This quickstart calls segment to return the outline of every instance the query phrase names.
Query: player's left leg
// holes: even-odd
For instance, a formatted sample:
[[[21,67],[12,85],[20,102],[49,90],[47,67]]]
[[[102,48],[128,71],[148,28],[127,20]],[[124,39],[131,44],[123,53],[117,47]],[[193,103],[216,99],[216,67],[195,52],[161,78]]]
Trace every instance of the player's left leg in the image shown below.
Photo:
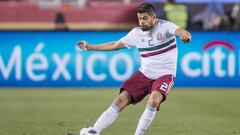
[[[145,110],[142,115],[139,121],[137,128],[135,132],[135,135],[143,135],[150,125],[154,118],[157,111],[158,106],[160,102],[164,99],[162,94],[161,93],[157,91],[153,91],[150,96],[148,102],[147,106],[146,106]]]
[[[152,122],[158,109],[159,109],[160,103],[164,101],[171,88],[173,84],[174,78],[172,75],[167,75],[162,77],[161,77],[153,82],[150,96],[148,101],[147,106],[140,119],[136,130],[135,133],[135,135],[143,135],[148,128]]]

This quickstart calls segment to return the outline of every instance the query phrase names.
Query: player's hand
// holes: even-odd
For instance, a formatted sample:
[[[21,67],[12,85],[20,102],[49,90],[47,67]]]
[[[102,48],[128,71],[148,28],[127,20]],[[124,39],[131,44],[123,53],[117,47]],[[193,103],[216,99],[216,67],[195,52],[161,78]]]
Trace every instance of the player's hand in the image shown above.
[[[87,41],[79,41],[77,44],[77,45],[80,49],[88,51],[89,50],[89,46]]]
[[[189,33],[185,33],[180,37],[182,42],[185,43],[189,43],[191,40],[191,35]]]
[[[175,32],[176,35],[178,35],[183,43],[187,43],[191,42],[191,33],[190,33],[186,30],[182,28],[178,28]]]

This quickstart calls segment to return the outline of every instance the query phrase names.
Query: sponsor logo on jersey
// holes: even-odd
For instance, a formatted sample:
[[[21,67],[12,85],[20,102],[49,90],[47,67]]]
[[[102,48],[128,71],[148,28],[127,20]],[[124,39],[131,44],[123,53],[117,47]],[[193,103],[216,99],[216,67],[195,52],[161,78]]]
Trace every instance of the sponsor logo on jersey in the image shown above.
[[[161,33],[158,33],[157,35],[157,39],[160,40],[162,40],[162,36]]]

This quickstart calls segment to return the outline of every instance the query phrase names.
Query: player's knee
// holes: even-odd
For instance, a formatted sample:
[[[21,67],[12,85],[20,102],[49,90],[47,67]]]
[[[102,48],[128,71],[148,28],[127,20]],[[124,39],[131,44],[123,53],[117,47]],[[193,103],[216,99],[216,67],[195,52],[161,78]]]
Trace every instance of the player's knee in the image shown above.
[[[116,99],[115,97],[114,104],[119,107],[121,103],[121,100],[118,96]]]
[[[114,100],[114,104],[120,108],[121,109],[123,109],[125,107],[129,104],[129,102],[127,97],[119,96]]]
[[[161,99],[159,98],[150,98],[148,102],[148,105],[152,107],[157,108],[159,105],[161,101]]]
[[[120,108],[118,109],[122,109],[121,110],[126,106],[126,102],[123,98],[119,96],[120,97],[118,97],[114,100],[114,104]]]

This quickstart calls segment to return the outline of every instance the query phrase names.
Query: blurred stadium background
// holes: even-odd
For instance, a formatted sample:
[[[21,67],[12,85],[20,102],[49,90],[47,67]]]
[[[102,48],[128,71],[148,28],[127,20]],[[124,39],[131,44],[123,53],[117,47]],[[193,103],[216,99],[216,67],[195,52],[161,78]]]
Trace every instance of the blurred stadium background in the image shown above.
[[[92,43],[101,43],[119,39],[126,34],[129,30],[137,25],[136,8],[143,0],[0,0],[0,135],[63,135],[69,132],[76,133],[83,127],[92,125],[98,117],[108,106],[117,95],[122,82],[132,75],[139,68],[140,62],[136,49],[127,49],[110,52],[85,52],[76,48],[76,41],[86,40]],[[158,17],[172,21],[192,32],[193,38],[190,44],[184,45],[178,40],[179,55],[177,76],[175,85],[167,101],[161,106],[161,110],[147,134],[152,135],[240,135],[240,38],[240,0],[175,0],[146,0],[155,6]],[[133,134],[139,117],[144,109],[146,99],[138,105],[132,106],[123,111],[122,116],[102,134],[106,135],[126,135]]]

